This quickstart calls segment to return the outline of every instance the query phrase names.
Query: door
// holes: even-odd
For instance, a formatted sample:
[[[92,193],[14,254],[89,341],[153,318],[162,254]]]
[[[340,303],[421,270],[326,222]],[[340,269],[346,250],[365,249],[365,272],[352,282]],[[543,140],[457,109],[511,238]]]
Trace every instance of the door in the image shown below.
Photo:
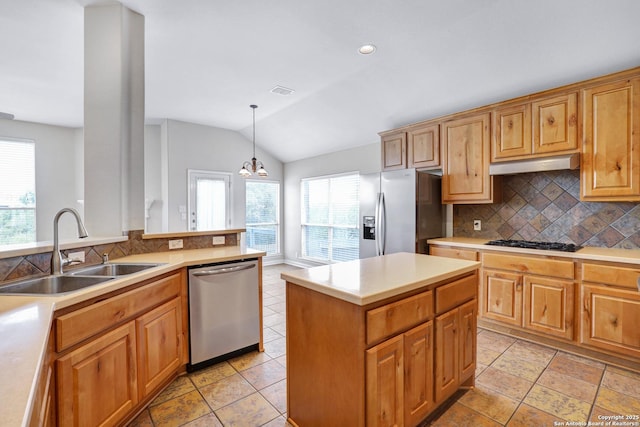
[[[539,100],[532,103],[533,125],[533,154],[575,151],[578,149],[577,93],[571,93],[550,98]]]
[[[524,276],[525,299],[524,310],[524,326],[529,329],[571,340],[573,339],[574,319],[573,313],[574,299],[574,283],[570,281],[565,281],[558,279],[550,279],[528,276]]]
[[[366,351],[366,407],[367,427],[382,427],[403,426],[404,404],[404,391],[403,336],[399,335]]]
[[[522,326],[522,275],[515,273],[496,272],[489,270],[485,270],[483,274],[482,291],[482,316],[487,318],[496,320],[517,326]]]
[[[531,122],[530,113],[531,108],[529,103],[520,105],[500,108],[495,110],[493,114],[493,133],[493,149],[491,154],[493,161],[504,159],[514,158],[530,155],[532,150]]]
[[[460,381],[461,383],[470,378],[474,377],[476,368],[476,352],[477,330],[476,326],[477,318],[477,301],[473,300],[466,303],[458,308],[459,314],[460,361]]]
[[[439,403],[449,397],[457,390],[459,383],[459,349],[460,341],[458,338],[458,308],[441,315],[436,318],[436,324],[435,370],[436,374],[435,383],[435,401]]]
[[[188,170],[188,204],[189,208],[188,221],[188,230],[195,231],[221,230],[231,227],[230,202],[230,174],[207,171],[195,170]]]
[[[130,322],[56,360],[57,374],[57,389],[59,426],[116,426],[122,418],[129,413],[138,401],[136,361],[135,322]]]
[[[434,404],[433,389],[433,321],[429,321],[412,329],[404,334],[404,351],[405,375],[404,379],[405,393],[405,412],[404,423],[409,426],[418,425],[430,411]]]
[[[383,172],[381,176],[381,190],[384,195],[384,232],[382,236],[375,236],[384,239],[384,255],[399,252],[409,252],[414,253],[416,248],[416,169],[407,169],[387,172]]]
[[[394,134],[383,136],[381,140],[383,170],[405,169],[407,167],[406,144],[406,133],[402,132]]]
[[[412,129],[407,132],[407,142],[408,168],[437,168],[441,167],[440,156],[439,124],[433,124]]]
[[[365,258],[372,257],[377,255],[376,246],[376,241],[371,239],[364,239],[364,217],[375,218],[376,212],[376,206],[377,196],[380,191],[380,187],[381,177],[380,173],[373,173],[371,174],[362,174],[359,178],[359,197],[360,201],[359,206],[360,233],[359,240],[359,258]]]

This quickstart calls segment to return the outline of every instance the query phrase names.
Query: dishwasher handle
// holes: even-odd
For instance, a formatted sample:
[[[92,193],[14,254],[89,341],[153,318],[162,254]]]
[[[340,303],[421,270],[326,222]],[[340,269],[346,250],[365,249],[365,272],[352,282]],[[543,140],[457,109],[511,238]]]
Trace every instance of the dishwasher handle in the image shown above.
[[[248,264],[239,266],[218,268],[209,270],[202,270],[192,273],[192,275],[198,277],[225,274],[246,270],[253,269],[257,265],[252,263],[253,264]]]

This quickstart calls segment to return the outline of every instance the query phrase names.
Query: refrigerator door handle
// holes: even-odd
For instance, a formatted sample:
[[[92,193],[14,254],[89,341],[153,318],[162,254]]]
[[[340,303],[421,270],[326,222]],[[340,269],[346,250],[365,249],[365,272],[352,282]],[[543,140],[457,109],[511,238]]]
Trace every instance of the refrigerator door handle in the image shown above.
[[[377,255],[384,255],[385,251],[386,243],[386,209],[385,202],[384,193],[378,193],[378,200],[376,210],[376,235]]]

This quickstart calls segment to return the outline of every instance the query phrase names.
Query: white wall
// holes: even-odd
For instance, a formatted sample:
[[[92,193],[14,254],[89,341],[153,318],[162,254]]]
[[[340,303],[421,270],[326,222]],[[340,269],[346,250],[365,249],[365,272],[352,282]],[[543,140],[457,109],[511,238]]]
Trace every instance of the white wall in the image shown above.
[[[81,148],[78,144],[82,137],[82,129],[77,129],[27,122],[7,120],[0,120],[0,137],[33,140],[35,144],[36,182],[36,237],[38,241],[53,240],[53,218],[60,209],[70,207],[77,209],[83,215],[83,205],[77,201],[83,199],[83,194],[78,192],[81,188],[77,187],[77,182],[83,180],[83,176],[77,176],[82,167],[78,167],[78,158],[82,158]],[[62,215],[60,222],[60,239],[71,238],[77,238],[77,228],[71,215]]]
[[[162,156],[161,125],[145,125],[144,152],[144,173],[145,203],[150,205],[148,212],[148,216],[145,220],[145,230],[151,233],[163,232],[162,208],[163,206]]]
[[[380,142],[359,147],[288,163],[284,164],[284,173],[285,177],[284,188],[285,199],[284,204],[284,223],[285,227],[284,254],[286,262],[300,263],[301,243],[301,212],[300,189],[301,179],[306,178],[348,172],[358,172],[362,174],[380,172]]]
[[[147,229],[147,232],[188,231],[188,222],[180,217],[179,206],[187,206],[187,169],[195,169],[231,173],[232,198],[231,228],[245,228],[245,181],[237,174],[243,163],[252,157],[252,143],[237,132],[229,130],[173,120],[164,120],[159,132],[147,132],[147,136],[152,136],[157,142],[147,141],[145,145],[145,158],[159,158],[160,165],[158,169],[145,175],[146,182],[155,181],[160,182],[159,192],[163,194],[160,203],[162,209],[159,213],[154,206],[151,212],[151,218],[147,218],[147,225],[155,227],[161,224],[160,229]],[[256,157],[263,162],[269,174],[268,180],[283,181],[283,164],[256,146]],[[150,196],[152,190],[149,186],[145,193]],[[166,191],[161,188],[166,181]],[[161,218],[166,215],[166,222]]]

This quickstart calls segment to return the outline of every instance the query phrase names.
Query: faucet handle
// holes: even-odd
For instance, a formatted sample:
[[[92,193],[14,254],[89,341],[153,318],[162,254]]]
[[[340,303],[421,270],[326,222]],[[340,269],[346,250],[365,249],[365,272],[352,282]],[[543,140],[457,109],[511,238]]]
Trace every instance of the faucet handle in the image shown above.
[[[107,253],[103,253],[102,256],[102,260],[103,264],[108,263],[109,261],[109,257]]]

